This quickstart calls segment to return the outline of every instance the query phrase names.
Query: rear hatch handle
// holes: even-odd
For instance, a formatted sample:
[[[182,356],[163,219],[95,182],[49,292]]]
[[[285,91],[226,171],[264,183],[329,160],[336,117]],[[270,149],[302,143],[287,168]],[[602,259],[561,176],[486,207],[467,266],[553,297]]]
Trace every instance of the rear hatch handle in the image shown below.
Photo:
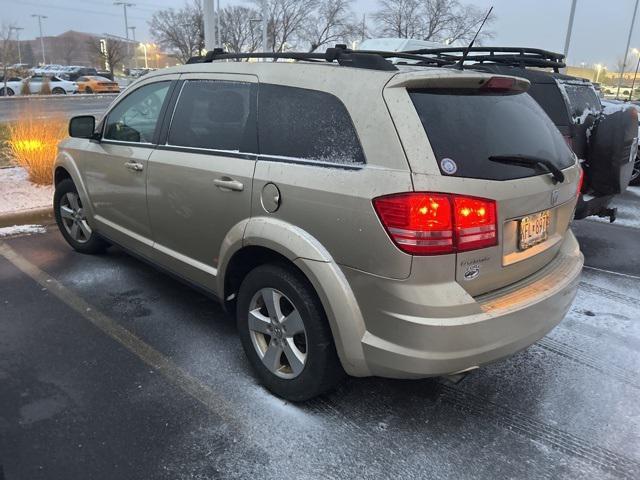
[[[563,183],[565,179],[564,173],[552,162],[550,160],[534,156],[516,154],[511,155],[498,155],[490,156],[489,160],[493,162],[518,165],[531,168],[537,168],[542,167],[554,176],[554,184],[559,183]]]

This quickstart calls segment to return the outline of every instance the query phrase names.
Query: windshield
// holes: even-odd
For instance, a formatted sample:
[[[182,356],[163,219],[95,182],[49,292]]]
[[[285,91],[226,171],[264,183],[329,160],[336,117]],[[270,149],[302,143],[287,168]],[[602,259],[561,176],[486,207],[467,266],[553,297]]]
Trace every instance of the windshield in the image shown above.
[[[561,170],[574,164],[573,155],[557,128],[543,110],[528,94],[506,95],[480,95],[463,91],[433,90],[409,90],[409,94],[427,134],[442,173],[453,176],[494,180],[507,180],[538,175],[543,173],[521,165],[514,165],[491,162],[488,157],[497,156],[522,155],[539,157],[550,161]]]

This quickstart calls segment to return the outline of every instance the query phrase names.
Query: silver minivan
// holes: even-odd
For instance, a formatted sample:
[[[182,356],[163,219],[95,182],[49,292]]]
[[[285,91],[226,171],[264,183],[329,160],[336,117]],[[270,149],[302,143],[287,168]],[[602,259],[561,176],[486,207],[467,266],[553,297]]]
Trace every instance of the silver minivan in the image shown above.
[[[527,93],[527,80],[457,69],[383,65],[362,53],[349,62],[200,62],[149,73],[120,95],[97,125],[93,117],[73,117],[69,137],[60,144],[55,167],[55,214],[62,235],[77,252],[99,253],[114,243],[158,267],[210,292],[237,318],[239,337],[259,380],[276,395],[295,401],[305,400],[332,388],[346,375],[415,378],[463,373],[510,355],[536,342],[563,319],[575,295],[583,258],[570,227],[582,175],[577,160],[549,118]]]

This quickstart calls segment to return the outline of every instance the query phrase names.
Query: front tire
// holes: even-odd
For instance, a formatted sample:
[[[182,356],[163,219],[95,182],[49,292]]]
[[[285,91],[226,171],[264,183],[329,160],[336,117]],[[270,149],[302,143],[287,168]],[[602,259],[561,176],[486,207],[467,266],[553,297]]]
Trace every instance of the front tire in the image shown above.
[[[0,96],[14,96],[15,94],[15,93],[11,88],[7,87],[5,93],[5,88],[3,87],[1,88],[0,89]]]
[[[640,186],[640,154],[636,158],[634,163],[632,176],[630,181],[630,185],[633,186]]]
[[[331,331],[322,306],[312,286],[303,275],[292,267],[278,264],[265,264],[251,271],[244,279],[239,290],[237,305],[237,325],[242,344],[249,361],[261,382],[274,394],[288,400],[298,402],[312,398],[336,387],[345,376],[336,351]]]
[[[89,94],[93,94],[93,89],[92,91],[91,87],[86,87],[84,91],[84,93]]]
[[[56,187],[54,195],[54,211],[56,222],[61,233],[69,245],[74,249],[79,252],[87,254],[94,254],[103,252],[106,248],[109,245],[92,230],[87,221],[85,211],[75,185],[71,179],[65,179],[59,183]]]

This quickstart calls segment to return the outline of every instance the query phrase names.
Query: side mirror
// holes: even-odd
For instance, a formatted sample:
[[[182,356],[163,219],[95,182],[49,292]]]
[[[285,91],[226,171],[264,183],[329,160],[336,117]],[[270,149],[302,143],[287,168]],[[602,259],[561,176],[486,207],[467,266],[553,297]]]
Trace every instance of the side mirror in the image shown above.
[[[71,118],[69,125],[69,136],[76,138],[84,138],[91,139],[95,138],[94,134],[95,128],[95,117],[87,115],[85,116],[76,116]]]

